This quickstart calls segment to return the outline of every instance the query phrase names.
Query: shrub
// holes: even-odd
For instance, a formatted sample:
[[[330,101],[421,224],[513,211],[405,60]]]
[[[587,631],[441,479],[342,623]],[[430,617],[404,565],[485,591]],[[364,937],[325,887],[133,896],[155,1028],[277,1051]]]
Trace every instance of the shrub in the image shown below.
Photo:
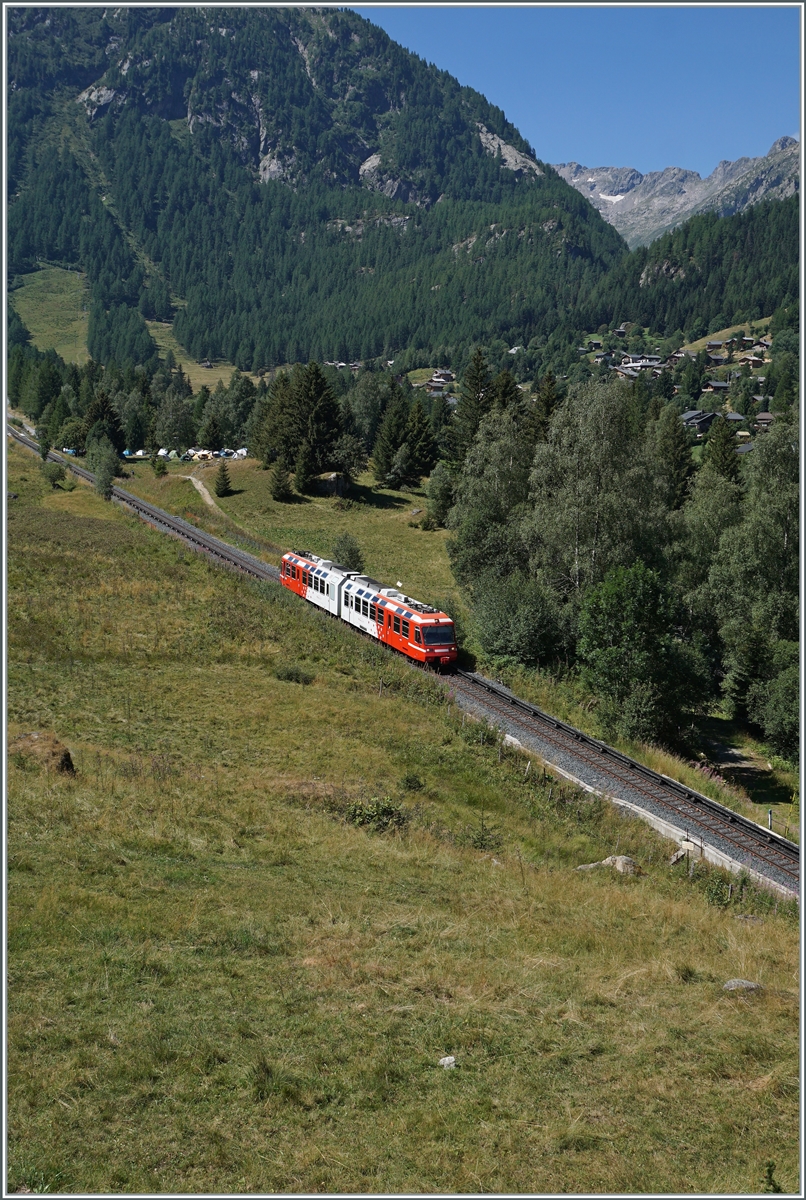
[[[278,680],[298,683],[302,685],[308,685],[313,682],[315,676],[307,672],[298,666],[292,664],[280,666],[276,668],[275,675]]]
[[[364,570],[364,558],[360,545],[355,537],[346,531],[337,536],[332,546],[331,554],[334,561],[351,570],[360,572]]]
[[[61,464],[53,462],[43,462],[40,468],[41,472],[44,477],[51,485],[55,489],[60,482],[64,480],[66,474],[65,469]]]
[[[399,805],[388,798],[373,798],[367,803],[355,802],[349,806],[346,816],[348,823],[361,827],[367,827],[376,832],[384,832],[390,829],[399,829],[404,827],[408,820],[408,813]]]

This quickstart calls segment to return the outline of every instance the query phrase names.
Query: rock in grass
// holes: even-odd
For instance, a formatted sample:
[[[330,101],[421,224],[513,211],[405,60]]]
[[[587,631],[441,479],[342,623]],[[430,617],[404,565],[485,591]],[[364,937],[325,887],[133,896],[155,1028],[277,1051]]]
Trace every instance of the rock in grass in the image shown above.
[[[633,859],[628,856],[620,855],[612,855],[601,861],[578,866],[575,870],[582,871],[587,871],[602,866],[613,866],[619,873],[627,875],[642,875],[644,873],[638,864]]]
[[[729,980],[723,985],[723,990],[730,991],[758,991],[762,990],[762,985],[758,983],[738,978]]]
[[[627,875],[640,875],[644,873],[639,865],[631,857],[622,855],[614,855],[607,858],[603,861],[605,865],[613,866],[619,873]]]
[[[19,735],[9,747],[9,752],[20,756],[22,761],[28,759],[47,769],[70,775],[77,774],[68,748],[49,732],[41,731]]]
[[[439,1065],[445,1069],[450,1069],[455,1068],[456,1064],[455,1056],[445,1056],[439,1060]]]

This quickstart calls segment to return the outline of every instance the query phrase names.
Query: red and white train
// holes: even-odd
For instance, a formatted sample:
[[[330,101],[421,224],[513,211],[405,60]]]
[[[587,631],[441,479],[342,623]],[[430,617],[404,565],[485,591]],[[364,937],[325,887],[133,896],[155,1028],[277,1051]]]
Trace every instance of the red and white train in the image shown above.
[[[376,580],[306,551],[293,551],[284,555],[281,564],[281,582],[285,587],[357,629],[418,662],[443,667],[456,660],[457,650],[454,623],[448,615],[426,604],[416,601],[392,588],[384,587]]]

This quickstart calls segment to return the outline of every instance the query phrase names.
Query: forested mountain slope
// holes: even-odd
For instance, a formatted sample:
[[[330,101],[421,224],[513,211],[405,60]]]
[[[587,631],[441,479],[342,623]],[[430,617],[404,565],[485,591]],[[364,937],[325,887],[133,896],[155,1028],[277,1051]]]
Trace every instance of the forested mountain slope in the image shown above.
[[[122,303],[147,315],[171,316],[168,293],[182,302],[175,331],[196,357],[226,356],[245,368],[308,357],[377,356],[411,346],[454,353],[478,340],[525,343],[569,320],[581,294],[627,250],[619,237],[579,195],[541,162],[499,109],[390,41],[381,31],[354,14],[329,10],[50,10],[10,13],[10,266],[17,273],[31,268],[37,257],[87,266],[94,289],[93,329],[109,323],[110,306]],[[110,255],[117,255],[116,284],[100,278]]]
[[[245,371],[306,360],[391,359],[397,371],[437,360],[461,367],[480,343],[495,362],[511,361],[520,380],[546,369],[573,371],[580,332],[625,319],[662,332],[767,315],[797,291],[798,198],[769,203],[724,221],[709,214],[633,254],[589,202],[542,161],[501,113],[481,95],[401,48],[370,22],[348,11],[306,9],[11,9],[8,24],[8,257],[11,276],[31,271],[40,260],[86,270],[91,287],[87,350],[99,362],[155,364],[157,352],[143,318],[173,320],[175,335],[193,358],[229,360]]]
[[[589,306],[579,313],[582,327],[596,328],[602,323],[628,319],[668,335],[675,331],[701,326],[701,334],[774,311],[785,297],[797,297],[799,273],[799,196],[794,195],[785,200],[768,200],[728,218],[710,212],[695,216],[678,229],[622,258],[611,271],[594,285]]]

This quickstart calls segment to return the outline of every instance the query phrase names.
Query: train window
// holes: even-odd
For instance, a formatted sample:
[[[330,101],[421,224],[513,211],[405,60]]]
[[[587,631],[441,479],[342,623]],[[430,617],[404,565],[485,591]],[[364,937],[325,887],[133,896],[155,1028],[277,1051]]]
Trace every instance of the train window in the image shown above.
[[[368,602],[365,598],[361,603],[362,607],[362,614],[368,617],[369,613],[369,606]]]
[[[376,621],[377,617],[377,613],[376,606],[373,604],[370,605],[369,616],[372,621]]]
[[[405,620],[402,620],[402,633],[405,638],[409,639],[409,621]]]
[[[398,616],[394,616],[393,621],[393,627],[395,633],[400,633],[400,619]]]
[[[421,635],[419,626],[415,626],[414,636],[416,644],[421,644],[422,638],[421,640]]]

